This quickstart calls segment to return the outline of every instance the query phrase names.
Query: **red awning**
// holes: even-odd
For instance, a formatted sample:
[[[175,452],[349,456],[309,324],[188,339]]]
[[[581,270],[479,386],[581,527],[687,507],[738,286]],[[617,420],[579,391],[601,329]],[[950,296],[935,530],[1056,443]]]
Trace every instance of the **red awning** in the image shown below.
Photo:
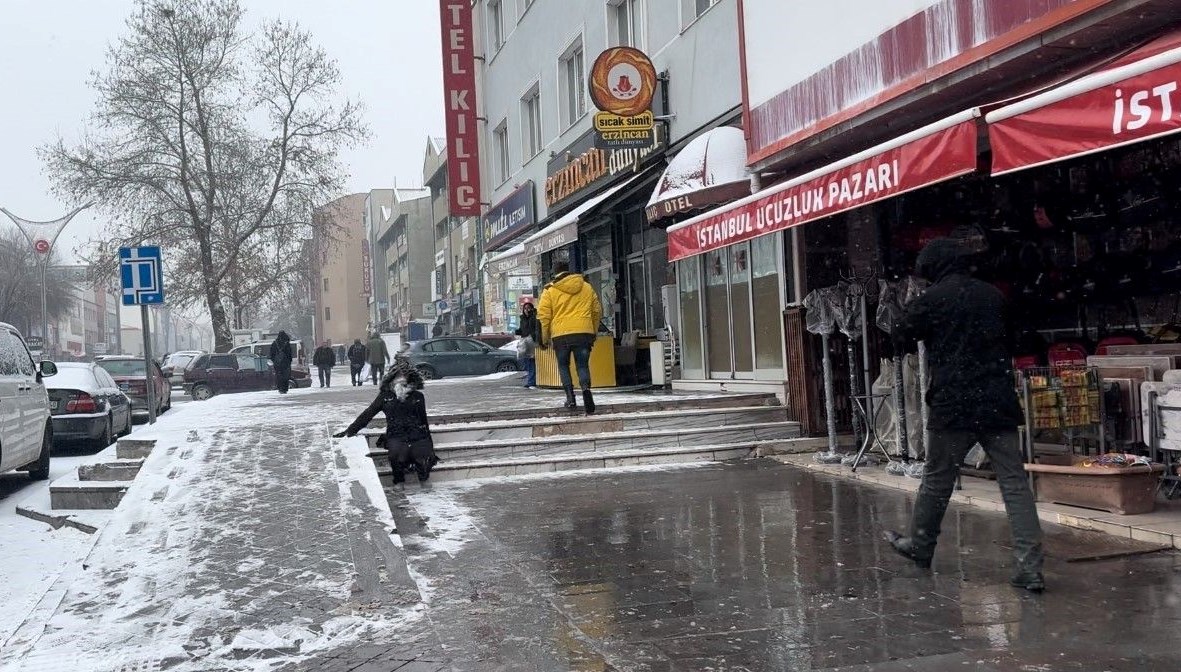
[[[721,208],[703,214],[668,228],[669,260],[675,261],[863,206],[867,204],[975,171],[977,167],[977,108],[948,118],[823,168],[766,189]]]
[[[1181,130],[1181,30],[1156,39],[1086,76],[988,113],[986,117],[993,157],[992,174],[997,175],[1051,163],[1175,133]]]

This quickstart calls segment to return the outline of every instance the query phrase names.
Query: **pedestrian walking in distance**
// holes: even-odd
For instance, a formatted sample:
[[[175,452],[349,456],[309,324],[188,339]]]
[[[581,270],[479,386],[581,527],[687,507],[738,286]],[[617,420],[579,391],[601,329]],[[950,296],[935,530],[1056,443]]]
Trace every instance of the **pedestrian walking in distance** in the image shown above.
[[[431,470],[438,461],[434,451],[424,396],[422,392],[423,379],[415,369],[398,362],[384,376],[377,397],[357,418],[347,429],[334,435],[338,438],[356,436],[380,412],[384,412],[386,419],[385,433],[378,443],[387,450],[395,484],[403,483],[407,469],[416,471],[419,483],[427,483]]]
[[[273,365],[276,387],[280,394],[287,394],[289,388],[291,376],[291,368],[294,357],[291,344],[290,337],[285,331],[280,331],[270,347],[269,358]]]
[[[363,382],[362,372],[368,356],[368,350],[358,337],[349,348],[347,352],[347,357],[349,361],[352,386],[361,386]]]
[[[532,302],[523,303],[520,326],[514,333],[522,338],[518,350],[519,359],[522,363],[526,374],[525,385],[527,389],[536,389],[536,366],[535,351],[541,340],[541,327],[536,310]]]
[[[317,348],[313,354],[313,363],[316,367],[318,372],[319,382],[321,388],[330,388],[332,369],[336,361],[336,356],[331,346],[331,340],[325,340],[321,346]]]
[[[602,317],[602,305],[596,292],[581,274],[571,273],[567,264],[560,262],[553,266],[554,278],[544,288],[537,311],[541,329],[541,347],[554,347],[561,382],[566,395],[565,408],[573,410],[577,408],[569,362],[573,358],[577,371],[586,413],[591,416],[595,411],[589,365],[590,355]]]
[[[1035,593],[1044,590],[1042,534],[1035,504],[1023,466],[1017,431],[1022,416],[1015,390],[1004,298],[992,285],[970,277],[963,248],[956,240],[941,238],[930,242],[918,256],[916,275],[932,283],[925,293],[908,305],[901,320],[892,330],[896,347],[912,353],[918,341],[926,342],[931,380],[928,394],[930,443],[924,473],[907,536],[890,530],[884,534],[895,551],[926,569],[931,563],[945,512],[965,456],[977,442],[983,447],[995,472],[1007,512],[1013,540],[1017,570],[1010,583]]]
[[[389,352],[384,340],[376,332],[371,335],[367,349],[368,362],[370,366],[372,380],[375,386],[383,379],[385,371],[385,367],[391,360]]]

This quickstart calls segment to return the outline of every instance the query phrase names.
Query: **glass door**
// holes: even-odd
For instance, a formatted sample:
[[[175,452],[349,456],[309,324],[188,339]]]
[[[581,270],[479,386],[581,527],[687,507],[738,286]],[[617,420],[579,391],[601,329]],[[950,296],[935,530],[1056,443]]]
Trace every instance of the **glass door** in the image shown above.
[[[732,311],[730,316],[733,351],[732,370],[735,378],[754,378],[754,364],[751,295],[751,264],[750,243],[744,242],[729,247],[729,258],[730,302]]]
[[[646,285],[646,277],[643,256],[629,260],[627,265],[628,283],[628,294],[627,301],[629,308],[628,313],[630,330],[643,332],[647,331],[646,305],[649,295]]]
[[[707,355],[710,378],[731,378],[733,371],[731,345],[731,314],[728,277],[728,250],[724,248],[708,252],[704,255],[705,273],[705,314],[712,318],[706,320]]]

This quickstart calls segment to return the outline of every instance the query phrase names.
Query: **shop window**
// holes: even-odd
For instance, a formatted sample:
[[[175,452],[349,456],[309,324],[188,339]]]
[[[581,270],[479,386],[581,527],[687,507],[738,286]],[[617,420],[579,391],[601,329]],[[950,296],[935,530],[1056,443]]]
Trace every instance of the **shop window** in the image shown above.
[[[644,332],[648,330],[647,309],[648,296],[643,256],[629,261],[627,265],[627,274],[628,290],[627,299],[629,307],[629,330]]]
[[[563,111],[563,119],[566,127],[571,126],[586,114],[585,68],[582,38],[580,37],[567,50],[559,60],[559,67],[561,86],[561,104]]]
[[[731,365],[730,308],[728,280],[728,249],[721,249],[708,252],[704,255],[705,297],[705,314],[715,317],[705,321],[709,370],[711,374],[729,374],[732,369]]]
[[[754,370],[751,295],[751,252],[749,243],[740,243],[730,247],[729,251],[730,273],[729,271],[733,352],[734,356],[733,366],[736,373],[750,373]]]
[[[701,257],[692,257],[678,263],[678,276],[680,311],[680,333],[676,335],[680,339],[682,371],[686,378],[705,378],[704,352],[702,336],[701,284],[700,279]]]
[[[667,247],[650,251],[646,255],[646,264],[649,289],[648,304],[651,314],[649,321],[649,326],[651,330],[661,329],[666,326],[665,309],[663,302],[662,287],[670,283],[667,255]]]
[[[782,300],[780,294],[779,256],[780,234],[759,236],[751,241],[751,283],[756,370],[782,370],[784,351],[782,333]]]

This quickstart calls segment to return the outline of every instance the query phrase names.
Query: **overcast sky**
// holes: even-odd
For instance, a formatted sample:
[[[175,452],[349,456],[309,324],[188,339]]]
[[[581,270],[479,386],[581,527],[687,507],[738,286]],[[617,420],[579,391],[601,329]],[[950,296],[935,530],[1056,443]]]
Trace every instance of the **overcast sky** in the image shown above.
[[[296,20],[338,61],[343,77],[341,94],[362,99],[373,138],[368,146],[343,153],[342,158],[350,174],[349,189],[355,192],[390,186],[419,186],[427,135],[443,135],[438,3],[426,0],[241,0],[251,24],[276,15]],[[75,139],[93,105],[94,95],[88,84],[92,70],[103,68],[106,49],[125,30],[124,21],[133,6],[130,0],[2,0],[0,66],[0,206],[30,220],[56,219],[77,204],[61,203],[51,195],[35,149],[58,135]],[[67,227],[58,246],[68,258],[102,225],[99,216],[84,212]],[[11,223],[1,215],[0,227]]]

